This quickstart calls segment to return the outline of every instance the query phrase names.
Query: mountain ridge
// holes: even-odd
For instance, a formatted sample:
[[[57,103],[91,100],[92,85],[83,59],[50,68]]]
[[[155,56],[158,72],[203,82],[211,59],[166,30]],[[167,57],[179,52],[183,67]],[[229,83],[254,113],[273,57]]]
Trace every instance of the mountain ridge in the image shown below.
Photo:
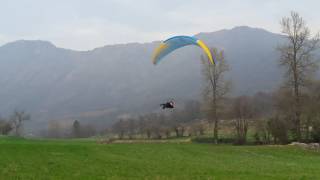
[[[200,99],[203,86],[200,57],[202,53],[201,49],[190,47],[182,48],[167,56],[165,60],[155,67],[151,62],[152,52],[160,41],[154,41],[147,43],[134,43],[110,45],[99,47],[86,51],[79,51],[60,48],[49,42],[45,41],[22,40],[9,43],[0,47],[0,97],[0,114],[8,114],[15,108],[28,110],[39,121],[69,117],[85,112],[96,111],[109,112],[108,108],[113,109],[114,117],[109,119],[115,118],[117,113],[126,113],[130,112],[141,113],[158,109],[159,102],[172,98],[183,101],[189,99]],[[252,94],[258,91],[271,91],[281,82],[281,73],[277,65],[278,56],[275,49],[278,44],[283,42],[282,35],[269,32],[263,29],[241,26],[227,30],[205,33],[199,33],[194,36],[201,39],[209,46],[225,50],[226,58],[232,69],[226,77],[234,81],[233,95],[246,94]],[[108,119],[108,113],[103,117],[100,112],[98,119]]]
[[[19,39],[21,40],[10,41],[12,42],[5,43],[2,45],[0,45],[0,48],[4,47],[11,44],[28,43],[40,43],[50,45],[56,48],[61,49],[69,50],[77,52],[84,52],[93,51],[96,49],[98,49],[111,46],[120,46],[133,45],[137,44],[140,45],[158,43],[162,41],[163,40],[156,40],[145,42],[136,42],[122,43],[108,44],[90,49],[86,50],[77,50],[70,48],[66,48],[57,46],[52,42],[47,40],[43,40],[37,39],[39,40],[35,40]],[[214,34],[223,33],[229,31],[244,30],[258,30],[263,31],[267,33],[271,33],[275,35],[282,35],[280,34],[274,33],[269,31],[262,28],[256,27],[252,27],[243,25],[241,26],[236,26],[230,29],[223,29],[215,31],[209,32],[200,32],[193,35],[194,36],[198,36]]]

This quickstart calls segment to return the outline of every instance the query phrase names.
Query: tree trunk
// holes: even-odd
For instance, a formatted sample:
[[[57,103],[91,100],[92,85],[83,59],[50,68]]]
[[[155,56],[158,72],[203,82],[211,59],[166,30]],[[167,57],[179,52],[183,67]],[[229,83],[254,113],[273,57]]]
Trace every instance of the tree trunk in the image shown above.
[[[217,94],[216,96],[217,90],[216,77],[214,77],[213,80],[214,80],[213,83],[213,110],[214,127],[213,131],[214,139],[214,143],[217,144],[218,144],[218,125],[217,108]]]
[[[218,144],[218,119],[215,119],[214,124],[214,143],[217,144]]]
[[[179,137],[179,129],[180,128],[176,127],[174,129],[176,136],[177,137]]]
[[[297,140],[298,141],[302,140],[301,139],[301,135],[300,118],[300,114],[301,116],[300,109],[300,100],[299,85],[298,78],[299,80],[297,69],[296,49],[296,46],[294,45],[294,57],[293,65],[294,85],[294,89],[295,105],[295,109],[294,107],[295,113],[294,121],[295,127],[295,132]]]

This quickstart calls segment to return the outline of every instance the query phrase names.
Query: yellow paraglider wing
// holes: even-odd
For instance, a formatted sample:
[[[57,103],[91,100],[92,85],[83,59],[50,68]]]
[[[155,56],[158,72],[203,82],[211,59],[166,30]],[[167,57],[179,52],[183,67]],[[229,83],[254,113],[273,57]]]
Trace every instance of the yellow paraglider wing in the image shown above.
[[[211,63],[214,64],[214,61],[211,53],[209,49],[206,45],[205,43],[204,45],[204,42],[200,40],[197,40],[198,45],[202,48],[208,57]]]

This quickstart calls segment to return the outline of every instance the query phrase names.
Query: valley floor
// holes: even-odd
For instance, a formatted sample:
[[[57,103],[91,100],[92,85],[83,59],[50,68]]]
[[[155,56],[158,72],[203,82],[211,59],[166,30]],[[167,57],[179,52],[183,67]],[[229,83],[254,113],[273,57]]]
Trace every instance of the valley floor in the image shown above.
[[[239,146],[184,143],[162,143],[98,144],[93,141],[69,140],[29,140],[0,137],[0,179],[95,179],[320,179],[320,153],[301,149],[291,146]]]

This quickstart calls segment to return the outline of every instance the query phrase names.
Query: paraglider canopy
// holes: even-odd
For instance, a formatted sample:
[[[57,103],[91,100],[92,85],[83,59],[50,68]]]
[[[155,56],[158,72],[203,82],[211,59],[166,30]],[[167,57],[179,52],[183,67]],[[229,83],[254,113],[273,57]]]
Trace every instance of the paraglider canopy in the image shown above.
[[[204,42],[194,37],[188,36],[175,36],[173,37],[168,39],[162,42],[155,51],[154,54],[153,58],[153,62],[155,65],[159,63],[164,57],[172,52],[177,49],[186,46],[191,45],[195,45],[203,49],[209,60],[212,64],[214,64],[214,60],[211,53],[209,49],[204,43]]]

